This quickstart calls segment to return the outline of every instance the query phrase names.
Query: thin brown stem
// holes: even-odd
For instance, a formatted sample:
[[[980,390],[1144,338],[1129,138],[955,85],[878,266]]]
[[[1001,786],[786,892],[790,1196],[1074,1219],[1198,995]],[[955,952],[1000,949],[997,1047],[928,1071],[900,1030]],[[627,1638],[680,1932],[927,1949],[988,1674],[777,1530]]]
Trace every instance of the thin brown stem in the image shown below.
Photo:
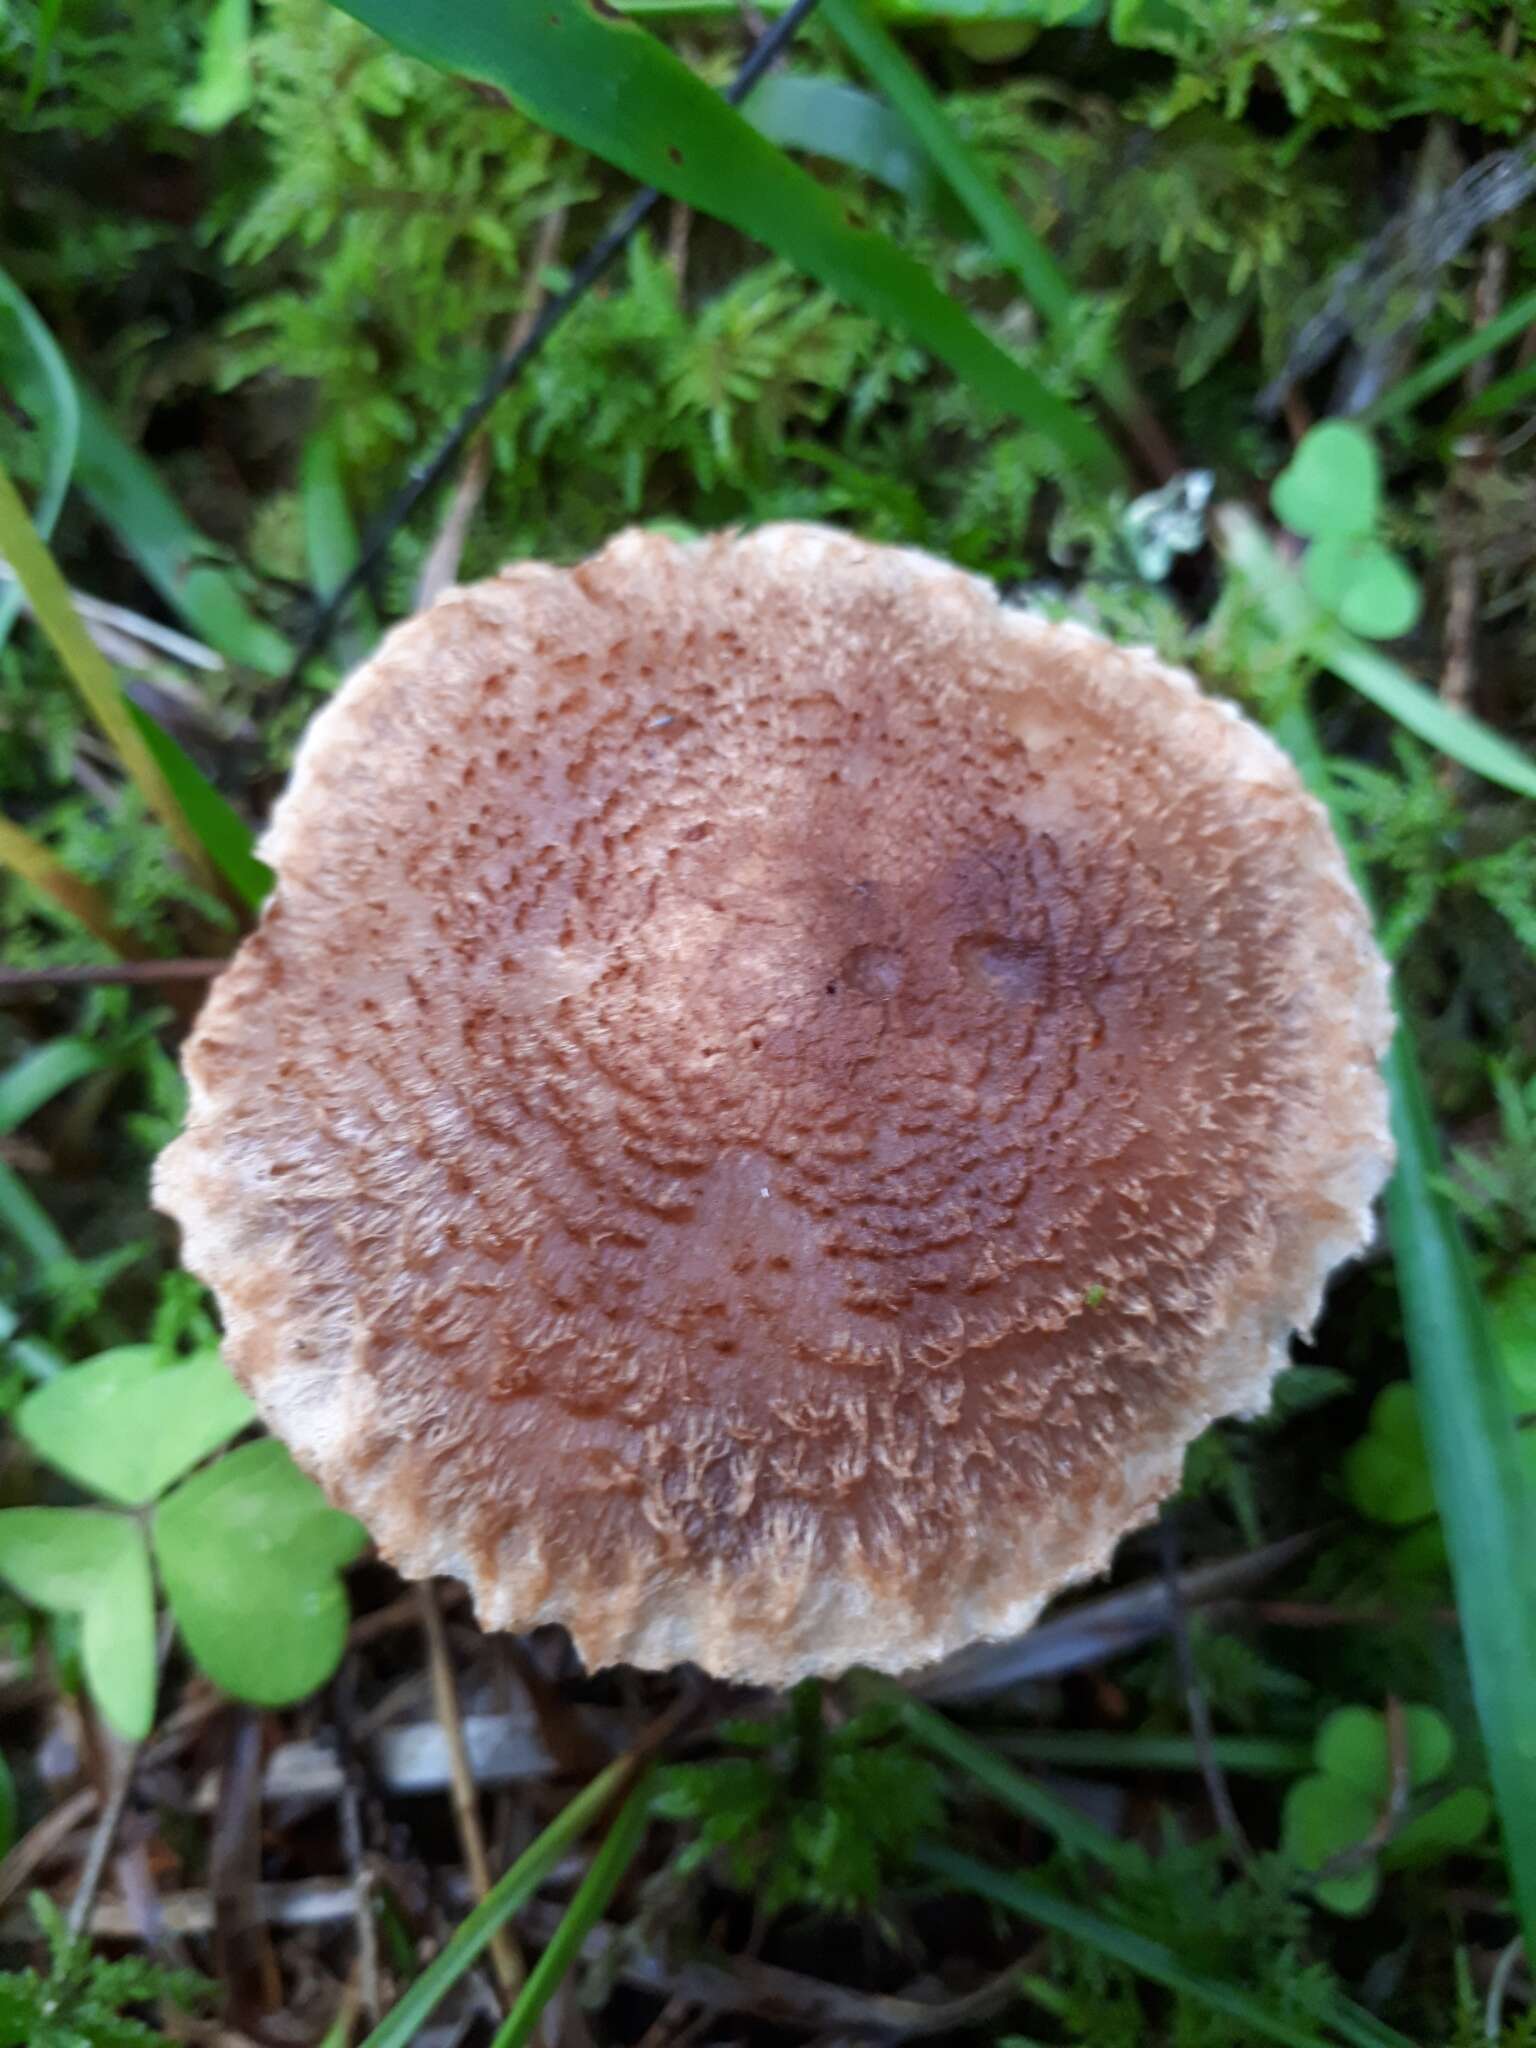
[[[447,1743],[453,1812],[468,1875],[478,1904],[491,1890],[491,1877],[479,1806],[479,1797],[470,1765],[444,1623],[433,1582],[425,1581],[416,1589],[420,1618],[427,1646],[435,1709]],[[504,1925],[490,1938],[489,1953],[501,1993],[510,2002],[525,1981],[526,1968],[510,1928]]]
[[[225,958],[187,958],[179,959],[150,959],[100,964],[92,963],[21,969],[0,968],[0,992],[36,988],[199,981],[214,977],[229,963]]]

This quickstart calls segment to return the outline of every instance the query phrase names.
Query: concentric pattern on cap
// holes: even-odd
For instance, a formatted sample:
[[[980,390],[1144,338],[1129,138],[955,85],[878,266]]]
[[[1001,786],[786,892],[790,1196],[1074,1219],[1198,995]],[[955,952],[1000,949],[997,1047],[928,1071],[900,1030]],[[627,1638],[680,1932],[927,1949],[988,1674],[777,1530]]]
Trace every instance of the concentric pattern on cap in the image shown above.
[[[231,1365],[305,1464],[407,1572],[463,1575],[489,1626],[566,1622],[590,1663],[696,1661],[717,1673],[777,1682],[855,1662],[910,1668],[979,1635],[1016,1631],[1176,1484],[1183,1446],[1214,1416],[1258,1407],[1334,1264],[1361,1245],[1390,1154],[1377,1060],[1389,1032],[1384,969],[1323,814],[1265,735],[1147,655],[1001,607],[986,585],[930,558],[784,525],[685,545],[632,532],[574,571],[523,563],[403,626],[315,721],[264,850],[280,876],[273,903],[211,995],[187,1053],[191,1121],[163,1160],[157,1190],[223,1307]]]

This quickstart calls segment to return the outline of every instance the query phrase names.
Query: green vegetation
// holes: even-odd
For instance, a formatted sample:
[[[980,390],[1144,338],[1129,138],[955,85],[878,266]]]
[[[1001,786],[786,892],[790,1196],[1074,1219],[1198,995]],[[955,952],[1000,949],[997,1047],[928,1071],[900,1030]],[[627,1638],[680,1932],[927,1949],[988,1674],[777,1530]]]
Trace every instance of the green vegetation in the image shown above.
[[[1536,7],[1469,0],[1278,10],[1236,0],[822,0],[738,111],[723,96],[751,41],[734,5],[285,0],[0,0],[0,958],[0,1385],[10,1450],[0,1506],[1,1776],[5,1893],[37,1881],[36,1919],[0,1918],[0,2040],[40,2048],[198,2038],[205,2008],[238,2036],[403,2048],[448,2010],[503,2048],[569,2027],[580,1981],[595,2039],[640,2040],[664,2010],[735,2038],[982,2032],[1023,2045],[1536,2042],[1536,1773],[1536,724],[1528,678],[1535,655]],[[269,879],[252,845],[307,719],[423,583],[525,556],[574,560],[627,520],[691,530],[778,517],[818,518],[949,555],[1031,602],[1160,649],[1271,726],[1330,805],[1372,897],[1405,1022],[1388,1071],[1401,1156],[1380,1251],[1341,1282],[1271,1421],[1220,1425],[1194,1450],[1173,1516],[1191,1591],[1170,1611],[1153,1545],[1133,1539],[1117,1567],[1146,1624],[1120,1639],[1085,1614],[1048,1667],[927,1706],[896,1686],[806,1687],[782,1705],[671,1682],[575,1678],[547,1643],[502,1653],[454,1626],[430,1656],[539,1757],[494,1781],[489,1889],[474,1883],[474,1788],[447,1768],[422,1795],[370,1743],[425,1702],[417,1610],[255,1420],[218,1358],[218,1329],[147,1201],[147,1170],[183,1114],[175,1057],[202,971],[249,926]],[[638,177],[665,196],[495,403],[443,489],[417,502],[318,649],[307,643],[390,502],[626,202]],[[262,1755],[283,1743],[330,1789],[260,1798]],[[1306,1536],[1206,1609],[1200,1571]]]

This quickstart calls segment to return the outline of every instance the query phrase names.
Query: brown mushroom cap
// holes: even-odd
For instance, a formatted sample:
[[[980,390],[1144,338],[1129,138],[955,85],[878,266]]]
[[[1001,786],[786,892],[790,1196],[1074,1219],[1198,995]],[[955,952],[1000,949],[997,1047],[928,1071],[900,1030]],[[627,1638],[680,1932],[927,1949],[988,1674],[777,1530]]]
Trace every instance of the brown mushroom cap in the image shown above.
[[[1001,606],[984,583],[924,555],[785,524],[687,545],[631,532],[573,571],[522,563],[402,626],[314,721],[265,848],[279,882],[260,927],[216,985],[187,1051],[191,1120],[162,1162],[157,1192],[223,1307],[231,1366],[302,1461],[407,1573],[461,1575],[489,1627],[565,1622],[589,1663],[696,1661],[715,1673],[778,1683],[855,1663],[907,1669],[980,1636],[1016,1632],[1177,1484],[1184,1446],[1215,1416],[1258,1409],[1335,1263],[1360,1247],[1391,1153],[1376,1062],[1389,1036],[1386,973],[1324,814],[1266,735],[1147,654]]]

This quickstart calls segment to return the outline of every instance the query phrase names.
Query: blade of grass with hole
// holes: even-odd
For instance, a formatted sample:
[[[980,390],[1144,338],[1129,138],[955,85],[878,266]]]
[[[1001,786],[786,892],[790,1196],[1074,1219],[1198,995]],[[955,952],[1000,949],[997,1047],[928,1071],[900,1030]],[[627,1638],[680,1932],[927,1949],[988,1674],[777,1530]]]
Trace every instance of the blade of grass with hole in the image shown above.
[[[30,515],[37,530],[45,539],[51,534],[67,493],[78,447],[79,415],[73,381],[49,330],[5,271],[0,267],[0,377],[12,409],[24,413],[46,449],[45,475]],[[23,601],[18,584],[0,590],[0,647],[4,646]]]
[[[931,1844],[918,1851],[919,1864],[962,1889],[990,1900],[1031,1921],[1109,1957],[1143,1977],[1227,2017],[1255,2037],[1283,2044],[1283,2048],[1326,2048],[1325,2036],[1276,2012],[1250,1994],[1188,1968],[1166,1944],[1075,1903],[1047,1888],[994,1869],[946,1845]],[[1411,2043],[1364,2012],[1335,2005],[1322,2022],[1356,2048],[1414,2048]]]
[[[1475,717],[1449,705],[1400,666],[1329,619],[1314,603],[1297,575],[1248,511],[1229,505],[1218,514],[1217,527],[1225,555],[1281,637],[1307,657],[1345,681],[1422,740],[1474,772],[1522,796],[1536,799],[1536,761]]]
[[[493,1886],[488,1894],[465,1918],[438,1954],[379,2025],[367,2037],[361,2048],[410,2048],[426,2019],[484,1951],[494,1932],[528,1901],[570,1845],[582,1835],[627,1783],[634,1767],[632,1758],[622,1756],[603,1770],[562,1811]]]
[[[575,1964],[585,1941],[604,1913],[618,1885],[640,1849],[650,1819],[651,1797],[645,1784],[636,1787],[619,1814],[549,1942],[516,1999],[505,2022],[492,2041],[492,2048],[526,2048],[552,1995]]]
[[[68,587],[33,524],[6,470],[0,464],[0,548],[16,574],[38,626],[50,642],[95,721],[116,750],[122,765],[169,833],[193,873],[210,890],[217,888],[216,869],[133,716],[109,663],[91,639],[72,602]]]
[[[124,440],[101,402],[76,379],[81,421],[76,480],[102,521],[172,609],[194,633],[231,663],[274,677],[287,675],[294,652],[284,637],[252,612],[216,547],[191,524],[150,463]]]
[[[453,8],[423,8],[417,0],[338,0],[348,11],[413,56],[502,89],[529,117],[639,179],[758,240],[856,306],[922,345],[995,406],[1023,421],[1054,446],[1061,461],[1107,486],[1123,475],[1118,452],[1090,417],[1055,394],[948,298],[925,269],[885,236],[851,225],[838,198],[770,143],[645,29],[588,0],[540,0],[540,5],[510,12],[501,0],[460,0]]]

